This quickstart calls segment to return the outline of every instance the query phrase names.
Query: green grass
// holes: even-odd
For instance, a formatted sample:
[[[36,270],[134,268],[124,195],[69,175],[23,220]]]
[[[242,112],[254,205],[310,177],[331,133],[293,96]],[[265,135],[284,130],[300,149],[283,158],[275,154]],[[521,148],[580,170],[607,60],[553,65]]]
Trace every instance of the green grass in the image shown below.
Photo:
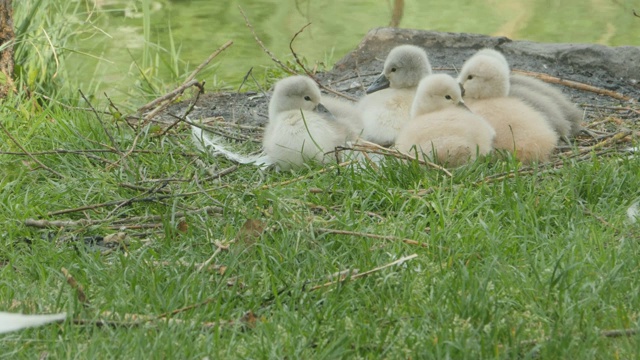
[[[635,358],[639,352],[638,336],[612,338],[600,336],[604,329],[638,329],[640,249],[640,225],[627,220],[626,209],[640,198],[640,159],[617,153],[565,160],[563,166],[553,171],[548,165],[520,174],[516,163],[489,158],[453,171],[453,178],[416,164],[387,159],[378,168],[350,166],[328,170],[312,167],[294,172],[263,172],[246,165],[218,180],[209,176],[235,164],[199,153],[184,129],[163,136],[146,129],[140,134],[104,115],[105,129],[91,112],[72,110],[27,95],[40,92],[59,99],[78,99],[73,84],[59,85],[53,77],[55,59],[39,47],[23,48],[22,56],[39,77],[19,77],[24,91],[0,104],[1,123],[23,148],[62,178],[30,158],[2,131],[0,138],[0,310],[30,313],[69,312],[69,321],[0,336],[0,358],[211,358],[433,358],[474,359],[497,358]],[[160,65],[171,68],[180,81],[179,47],[154,48],[146,35],[147,48],[140,63],[141,95],[154,96],[165,84],[153,76]],[[365,276],[314,290],[314,286],[326,283],[330,274],[347,270],[362,273],[415,253],[416,259]],[[40,229],[24,225],[26,219],[101,221],[86,225]],[[325,228],[417,240],[424,247],[366,236],[338,235],[321,230]],[[38,27],[25,28],[22,43],[48,47]],[[83,287],[89,302],[83,305],[61,270],[65,267]],[[63,66],[68,38],[62,28],[55,38],[47,27]],[[130,324],[126,314],[151,317],[182,309],[167,319]],[[127,204],[96,207],[57,216],[53,212],[127,199]],[[277,68],[260,69],[258,80],[269,83],[284,74]],[[123,244],[107,245],[96,239],[122,231],[128,235]],[[243,234],[248,219],[267,227],[259,237]],[[229,245],[210,262],[217,267],[198,269],[217,249],[216,242]],[[159,218],[135,221],[123,230],[117,224],[140,215]],[[222,214],[205,214],[198,210],[208,206],[222,207]],[[134,227],[156,223],[157,228]]]
[[[640,248],[640,227],[627,221],[626,210],[640,195],[640,160],[618,155],[566,161],[563,168],[549,173],[548,168],[482,184],[475,183],[489,176],[515,170],[515,164],[490,159],[454,171],[454,176],[389,159],[377,169],[349,167],[322,172],[316,167],[292,173],[261,172],[248,165],[218,180],[203,181],[209,173],[196,159],[219,170],[234,164],[198,153],[184,131],[160,137],[142,133],[132,154],[114,166],[85,154],[40,154],[36,158],[65,177],[61,180],[25,156],[0,154],[0,220],[3,231],[0,249],[0,309],[30,313],[67,311],[72,319],[117,321],[125,314],[154,316],[206,301],[210,302],[170,317],[182,322],[151,321],[137,326],[104,326],[68,322],[0,336],[5,358],[35,358],[46,352],[52,357],[105,358],[381,358],[601,358],[606,357],[633,358],[638,352],[638,337],[606,338],[598,335],[603,329],[638,328]],[[104,143],[125,152],[131,148],[135,134],[124,125],[106,127],[118,142],[115,147],[93,114],[49,107],[26,118],[4,107],[4,125],[28,151],[105,149]],[[160,214],[162,229],[127,229],[128,239],[123,247],[105,248],[84,240],[117,232],[107,227],[120,219]],[[175,178],[164,187],[168,195],[196,194],[51,216],[51,212],[99,203],[159,195],[123,187],[123,182],[151,189],[156,183],[149,180]],[[364,277],[310,292],[310,287],[327,282],[327,275],[344,270],[366,271],[414,253],[418,258]],[[38,229],[23,225],[27,218],[55,220],[106,219],[105,223],[82,227]],[[429,246],[423,247],[365,237],[322,233],[321,227],[414,239]],[[84,288],[91,304],[83,307],[60,271],[64,266]],[[259,238],[236,236],[248,218],[263,222],[268,228]],[[222,206],[223,215],[206,215],[196,212],[186,215],[187,232],[178,231],[179,213],[207,206]],[[216,251],[215,241],[234,241],[212,261],[227,271],[196,269]],[[115,164],[123,156],[112,152],[92,154]],[[20,151],[3,133],[1,151]],[[202,323],[236,321],[234,325],[203,328]],[[256,315],[255,325],[241,320],[248,311]],[[415,189],[434,188],[429,195],[415,195]],[[305,177],[289,184],[276,185],[299,176]]]
[[[19,85],[17,89],[20,95],[45,95],[51,98],[56,98],[62,94],[66,95],[70,89],[76,90],[69,82],[72,74],[78,71],[78,67],[69,69],[65,66],[65,59],[71,55],[81,56],[87,58],[100,58],[94,54],[82,53],[76,49],[73,43],[75,38],[90,38],[100,31],[94,27],[92,15],[83,12],[84,8],[82,2],[72,2],[60,0],[45,1],[41,0],[27,0],[14,3],[14,20],[15,42],[14,49],[15,77]],[[90,93],[97,88],[97,83],[91,82],[84,90]]]

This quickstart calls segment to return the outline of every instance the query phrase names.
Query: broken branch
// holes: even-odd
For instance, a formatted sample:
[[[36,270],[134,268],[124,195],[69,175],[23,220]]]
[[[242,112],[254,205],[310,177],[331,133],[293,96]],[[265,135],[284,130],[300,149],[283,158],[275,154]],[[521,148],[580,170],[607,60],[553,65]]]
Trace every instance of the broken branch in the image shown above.
[[[241,6],[238,6],[238,8],[245,21],[246,26],[248,27],[253,35],[255,40],[265,53],[277,64],[284,70],[288,73],[296,76],[297,72],[286,65],[279,60],[275,56],[264,44],[257,35],[253,27],[249,21],[246,15]]]
[[[351,231],[334,229],[322,228],[318,228],[317,231],[321,233],[326,233],[342,235],[349,235],[354,236],[365,237],[390,241],[400,241],[410,245],[414,245],[424,247],[428,249],[429,245],[425,243],[421,243],[415,240],[386,235],[380,235],[376,234],[355,232]]]
[[[299,31],[295,33],[290,42],[289,47],[292,54],[297,64],[303,69],[306,74],[316,82],[319,87],[326,91],[338,96],[343,97],[352,101],[357,101],[358,99],[345,94],[339,92],[325,86],[315,77],[313,73],[308,70],[299,58],[297,54],[294,50],[292,45],[298,35],[302,33],[307,27],[311,25],[311,23],[308,23],[302,27]]]
[[[68,284],[75,290],[76,290],[76,294],[79,302],[84,305],[89,305],[89,301],[85,293],[82,285],[78,283],[75,279],[66,268],[62,267],[61,271],[65,277]]]
[[[405,262],[413,259],[417,257],[417,254],[414,254],[404,257],[403,257],[388,264],[372,269],[368,271],[356,274],[351,276],[350,279],[353,280],[360,278],[365,277],[371,274],[396,265],[401,264]],[[317,285],[309,289],[309,291],[313,291],[339,283],[346,281],[350,277],[339,278],[339,279],[335,281],[331,281],[323,284]]]
[[[513,70],[513,72],[528,76],[537,78],[546,82],[551,83],[562,85],[572,88],[580,90],[587,91],[602,95],[608,96],[619,100],[628,101],[633,100],[629,97],[624,95],[617,92],[600,88],[590,85],[570,80],[563,79],[546,74],[528,71],[520,70]]]
[[[65,176],[58,172],[50,168],[41,162],[31,154],[14,138],[1,121],[0,122],[0,126],[4,132],[23,152],[25,154],[28,156],[35,162],[44,169],[52,173],[58,177],[61,178],[65,178]]]

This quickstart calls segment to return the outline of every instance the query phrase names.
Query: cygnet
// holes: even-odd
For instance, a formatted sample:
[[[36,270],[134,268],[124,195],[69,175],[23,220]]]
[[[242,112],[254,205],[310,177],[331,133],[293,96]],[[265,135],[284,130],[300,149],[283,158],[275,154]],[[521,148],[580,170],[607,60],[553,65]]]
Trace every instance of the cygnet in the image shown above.
[[[419,84],[411,111],[411,119],[400,131],[396,141],[396,148],[405,153],[423,155],[429,160],[436,160],[440,163],[449,166],[459,166],[476,159],[477,155],[485,155],[491,152],[495,135],[494,129],[480,116],[473,113],[464,105],[459,84],[451,76],[444,74],[436,74],[425,77]]]
[[[393,144],[395,138],[402,127],[409,119],[409,114],[417,86],[420,80],[431,73],[431,67],[426,53],[422,48],[411,45],[400,45],[391,50],[386,59],[382,73],[367,90],[368,95],[361,99],[358,104],[363,124],[362,138],[369,141],[385,146]]]
[[[475,55],[466,61],[461,70],[458,80],[464,89],[466,103],[474,113],[481,115],[492,125],[496,132],[495,149],[503,149],[515,153],[516,158],[525,163],[530,163],[536,161],[546,161],[552,153],[558,141],[558,136],[544,116],[533,108],[517,98],[508,97],[510,87],[508,63],[493,56],[481,53]]]
[[[352,134],[347,127],[338,122],[335,118],[321,103],[321,94],[319,88],[313,80],[304,76],[292,76],[276,83],[272,97],[269,104],[269,121],[264,132],[263,145],[266,154],[270,161],[277,164],[279,168],[284,170],[294,167],[298,167],[308,161],[314,161],[324,162],[330,160],[332,156],[325,156],[325,152],[330,152],[339,146],[343,146]]]
[[[336,119],[340,123],[349,129],[350,133],[349,140],[356,140],[361,135],[363,127],[362,120],[360,112],[355,103],[335,97],[326,95],[322,95],[322,99],[321,102]]]
[[[561,138],[565,139],[578,134],[585,129],[581,125],[583,114],[559,89],[536,78],[518,74],[511,74],[510,79],[510,91],[508,95],[521,99],[544,115]],[[475,54],[480,55],[485,55],[492,56],[501,61],[507,66],[509,66],[506,59],[503,54],[496,50],[492,49],[482,49]]]

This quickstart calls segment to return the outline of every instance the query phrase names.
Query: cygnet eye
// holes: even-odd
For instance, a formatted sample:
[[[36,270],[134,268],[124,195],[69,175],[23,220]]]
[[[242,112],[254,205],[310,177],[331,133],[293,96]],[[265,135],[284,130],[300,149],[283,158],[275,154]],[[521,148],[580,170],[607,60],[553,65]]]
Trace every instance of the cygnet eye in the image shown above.
[[[473,75],[468,75],[467,79],[470,80],[474,79],[473,78]]]
[[[450,100],[453,98],[449,95],[445,95],[445,99]]]
[[[311,97],[310,96],[306,96],[305,95],[304,100],[309,101],[311,101]]]
[[[391,69],[391,72],[396,72],[397,70],[395,67]]]

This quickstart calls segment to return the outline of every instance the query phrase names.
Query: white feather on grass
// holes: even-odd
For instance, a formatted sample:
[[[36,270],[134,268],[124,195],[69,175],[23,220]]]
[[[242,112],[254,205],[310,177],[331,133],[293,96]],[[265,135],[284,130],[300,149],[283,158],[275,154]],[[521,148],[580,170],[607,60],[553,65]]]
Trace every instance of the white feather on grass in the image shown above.
[[[27,315],[15,313],[0,312],[0,333],[7,333],[27,328],[41,326],[53,322],[61,321],[66,319],[66,313],[52,314],[45,314]]]
[[[192,138],[195,144],[202,150],[214,156],[220,155],[232,161],[242,164],[250,164],[265,168],[269,166],[273,163],[266,154],[262,153],[255,155],[245,155],[237,153],[228,149],[224,144],[225,141],[220,137],[207,134],[203,129],[192,125],[191,127],[192,133]]]
[[[628,218],[631,223],[636,223],[636,222],[640,216],[640,201],[637,201],[631,205],[627,210],[627,214]]]
[[[228,146],[222,137],[209,134],[206,131],[199,127],[191,125],[192,137],[193,141],[199,149],[213,156],[222,156],[237,163],[254,165],[264,169],[274,165],[276,163],[263,152],[256,155],[245,155],[229,150]],[[360,163],[360,167],[365,167],[367,163],[373,162],[374,166],[381,163],[384,156],[380,154],[369,154],[366,156],[360,151],[341,151],[343,161],[355,160]],[[371,143],[361,139],[355,141],[346,143],[347,147],[351,147],[358,144],[379,147],[379,145]]]
[[[633,155],[629,155],[628,158],[633,159],[631,158],[635,158],[640,151],[640,147],[636,146],[637,147],[631,147],[624,149],[628,152],[632,154]]]

